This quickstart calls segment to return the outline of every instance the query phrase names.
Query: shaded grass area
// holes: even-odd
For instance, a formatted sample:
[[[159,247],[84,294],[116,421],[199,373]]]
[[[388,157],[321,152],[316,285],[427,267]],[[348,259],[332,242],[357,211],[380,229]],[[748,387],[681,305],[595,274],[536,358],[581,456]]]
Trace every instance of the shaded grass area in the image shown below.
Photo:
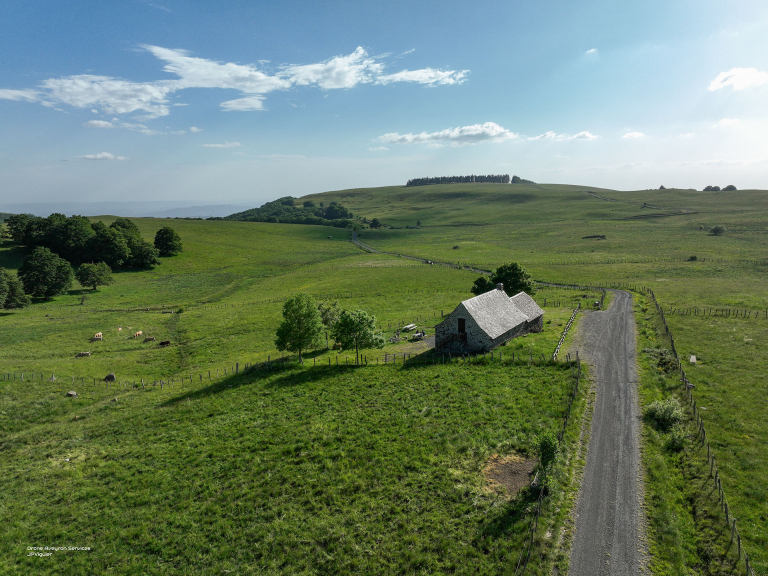
[[[540,430],[556,429],[569,392],[570,371],[561,366],[532,367],[479,361],[458,366],[327,368],[248,371],[240,376],[182,390],[171,388],[118,391],[84,387],[74,400],[46,383],[22,387],[5,382],[0,385],[4,432],[0,454],[4,474],[0,482],[0,519],[5,527],[0,564],[4,573],[37,574],[79,573],[164,574],[223,571],[273,573],[454,573],[495,574],[505,570],[522,546],[531,496],[525,491],[512,501],[484,486],[481,470],[490,454],[530,453]],[[26,557],[26,546],[91,546],[91,552],[57,552],[49,558]]]

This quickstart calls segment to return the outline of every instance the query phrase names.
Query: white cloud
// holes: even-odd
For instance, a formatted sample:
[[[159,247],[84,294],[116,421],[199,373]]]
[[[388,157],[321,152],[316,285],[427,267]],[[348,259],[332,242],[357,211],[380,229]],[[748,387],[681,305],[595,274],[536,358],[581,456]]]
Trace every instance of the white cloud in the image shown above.
[[[492,122],[447,129],[438,132],[414,134],[387,133],[378,138],[381,142],[393,144],[401,144],[424,143],[432,145],[440,145],[449,144],[454,145],[475,144],[485,142],[498,142],[518,138],[518,135]]]
[[[598,52],[596,48],[593,48],[588,50],[584,53],[588,55],[595,54]]]
[[[52,107],[61,104],[119,115],[141,112],[144,119],[153,119],[168,115],[172,106],[181,106],[185,103],[170,103],[169,96],[181,90],[191,88],[233,89],[242,93],[244,97],[221,102],[223,111],[255,111],[264,109],[264,95],[277,90],[286,90],[292,87],[313,85],[325,90],[350,88],[363,83],[387,84],[395,82],[414,82],[431,86],[463,83],[469,71],[440,70],[429,68],[402,71],[389,74],[384,73],[385,65],[380,61],[390,54],[372,57],[360,46],[351,54],[334,57],[318,63],[302,65],[285,65],[270,73],[251,64],[227,63],[191,56],[187,50],[166,48],[150,45],[140,45],[164,63],[163,70],[178,78],[148,82],[134,82],[109,76],[85,74],[46,79],[37,89],[14,90],[0,88],[0,99],[33,102]],[[263,66],[268,61],[259,61]]]
[[[231,63],[222,63],[196,57],[189,56],[186,50],[177,50],[148,45],[141,45],[156,57],[166,63],[162,70],[179,76],[179,80],[173,81],[176,89],[193,88],[212,88],[235,89],[248,94],[261,94],[280,89],[286,89],[290,87],[290,82],[284,79],[267,74],[250,65],[242,65]]]
[[[417,49],[413,48],[412,49],[405,51],[400,54],[400,56],[402,56],[415,52],[415,50]]]
[[[77,156],[78,159],[89,160],[124,160],[128,159],[124,156],[116,156],[111,153],[107,152],[99,152],[101,153],[85,155]]]
[[[378,147],[369,147],[368,150],[374,152],[385,151],[389,150],[389,148],[382,146]]]
[[[260,96],[251,96],[243,98],[222,102],[219,106],[226,111],[250,111],[263,110],[263,102],[264,98]]]
[[[84,123],[83,122],[83,126],[87,127],[107,129],[113,128],[117,127],[109,121],[96,120],[92,120]]]
[[[321,63],[286,67],[282,74],[290,79],[291,84],[302,85],[316,84],[323,89],[329,89],[350,88],[359,83],[367,83],[372,81],[372,74],[380,72],[384,66],[367,57],[367,53],[362,47],[358,47],[353,53],[347,56],[338,56]]]
[[[552,140],[556,141],[577,140],[595,140],[598,136],[592,134],[588,131],[583,131],[574,135],[562,134],[558,134],[553,131],[549,131],[537,136],[526,138],[529,140]]]
[[[387,84],[393,82],[416,82],[421,84],[438,85],[447,85],[461,83],[465,81],[465,77],[469,70],[457,71],[444,71],[428,68],[416,70],[406,70],[388,75],[379,75],[376,79],[376,84]]]
[[[186,131],[170,131],[172,132],[159,131],[150,129],[145,125],[137,123],[129,123],[120,121],[117,117],[111,119],[111,121],[93,120],[83,123],[83,126],[91,128],[109,129],[114,128],[120,128],[128,130],[135,131],[148,135],[182,134]]]
[[[719,126],[728,127],[738,125],[740,122],[740,120],[735,118],[723,118],[714,126]]]
[[[225,149],[230,148],[239,147],[242,145],[238,142],[226,142],[222,144],[221,143],[217,144],[203,144],[204,147],[213,148],[221,148]]]
[[[40,91],[28,89],[22,90],[4,89],[0,89],[0,99],[33,102],[39,102],[41,94]]]
[[[645,134],[641,132],[627,132],[629,133],[625,133],[622,137],[624,139],[634,139],[641,138],[645,136]]]
[[[190,132],[195,133],[201,132],[204,130],[195,126],[193,126],[189,128],[189,130]]]
[[[758,70],[754,68],[734,68],[726,72],[721,72],[711,83],[708,89],[711,91],[717,90],[731,85],[734,90],[741,90],[749,87],[762,85],[768,82],[768,72]]]

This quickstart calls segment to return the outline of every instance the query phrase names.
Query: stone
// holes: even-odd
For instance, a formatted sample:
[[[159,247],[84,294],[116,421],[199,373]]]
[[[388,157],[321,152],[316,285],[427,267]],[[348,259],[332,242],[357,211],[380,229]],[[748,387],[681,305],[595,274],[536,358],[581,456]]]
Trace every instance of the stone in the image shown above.
[[[77,395],[76,391],[71,391],[67,392],[67,397],[77,397]]]

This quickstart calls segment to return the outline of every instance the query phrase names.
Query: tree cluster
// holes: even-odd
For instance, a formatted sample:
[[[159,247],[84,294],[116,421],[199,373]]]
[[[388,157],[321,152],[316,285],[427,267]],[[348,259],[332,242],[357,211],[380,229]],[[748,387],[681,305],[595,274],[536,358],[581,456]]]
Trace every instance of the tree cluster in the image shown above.
[[[17,276],[0,267],[0,307],[4,309],[18,309],[26,307],[30,304],[30,300],[26,295],[21,281]]]
[[[328,349],[328,331],[343,350],[356,349],[356,364],[360,363],[359,350],[367,348],[383,348],[385,340],[382,334],[376,330],[376,318],[362,310],[341,310],[337,301],[330,303],[326,302],[318,304],[309,294],[297,294],[286,301],[283,307],[283,320],[276,332],[275,344],[278,349],[298,353],[301,360],[303,352],[321,345],[321,336],[325,331],[326,343]]]
[[[530,275],[519,263],[510,263],[499,266],[490,277],[485,275],[481,276],[474,281],[471,291],[474,295],[480,295],[495,289],[498,283],[502,283],[505,292],[510,297],[520,292],[525,292],[530,295],[535,294],[535,283]]]
[[[523,179],[517,176],[512,176],[511,183],[514,184],[534,184],[536,183],[530,180]]]
[[[458,176],[425,177],[408,180],[406,186],[418,186],[436,184],[465,183],[510,183],[510,176],[506,174],[504,175],[480,175]]]
[[[721,189],[719,186],[713,186],[709,185],[711,186],[707,186],[702,190],[705,191],[721,191]],[[728,185],[722,189],[722,191],[735,191],[738,189],[733,185]]]
[[[304,201],[301,206],[295,206],[295,197],[287,196],[271,202],[266,203],[260,207],[251,209],[221,218],[215,217],[211,220],[230,220],[264,222],[316,225],[331,226],[341,228],[345,228],[353,224],[353,213],[343,206],[334,201],[325,207],[322,202],[316,207],[313,201]]]
[[[56,213],[45,218],[20,214],[9,217],[6,223],[12,239],[30,248],[44,247],[76,267],[85,262],[104,262],[112,268],[150,268],[159,263],[159,252],[153,245],[142,239],[138,227],[128,218],[118,218],[108,227],[102,222],[91,222],[88,218],[81,216],[67,216]]]

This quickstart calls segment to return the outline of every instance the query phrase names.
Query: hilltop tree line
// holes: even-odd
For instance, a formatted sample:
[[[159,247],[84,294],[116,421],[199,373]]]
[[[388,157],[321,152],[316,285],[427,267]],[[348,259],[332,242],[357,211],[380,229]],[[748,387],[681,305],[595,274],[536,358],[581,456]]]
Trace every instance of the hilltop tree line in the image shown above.
[[[418,186],[436,184],[465,183],[501,183],[506,184],[510,183],[514,184],[521,183],[534,184],[533,181],[523,179],[517,176],[510,177],[507,173],[503,175],[479,175],[457,176],[425,177],[408,180],[406,186]]]
[[[331,226],[341,228],[353,225],[353,213],[343,206],[334,201],[325,206],[322,201],[317,206],[313,200],[304,201],[301,206],[295,205],[296,198],[287,196],[277,200],[266,203],[260,207],[251,209],[224,217],[213,217],[208,220],[228,220],[300,224]]]
[[[67,217],[62,214],[53,214],[46,218],[23,214],[9,216],[6,221],[8,235],[15,241],[32,249],[21,265],[15,279],[7,272],[0,270],[0,305],[13,308],[23,307],[29,303],[26,294],[45,299],[64,293],[70,289],[75,278],[83,286],[95,290],[97,286],[112,284],[111,271],[115,268],[131,268],[146,269],[160,263],[159,256],[170,256],[182,251],[181,241],[177,233],[169,227],[164,227],[155,234],[154,245],[143,239],[137,226],[128,218],[118,218],[108,227],[102,222],[93,222],[82,216]],[[5,292],[5,302],[1,299]]]
[[[463,183],[510,183],[510,177],[508,174],[502,175],[473,175],[464,176],[451,176],[429,177],[417,178],[409,180],[405,186],[418,186],[436,184]]]

